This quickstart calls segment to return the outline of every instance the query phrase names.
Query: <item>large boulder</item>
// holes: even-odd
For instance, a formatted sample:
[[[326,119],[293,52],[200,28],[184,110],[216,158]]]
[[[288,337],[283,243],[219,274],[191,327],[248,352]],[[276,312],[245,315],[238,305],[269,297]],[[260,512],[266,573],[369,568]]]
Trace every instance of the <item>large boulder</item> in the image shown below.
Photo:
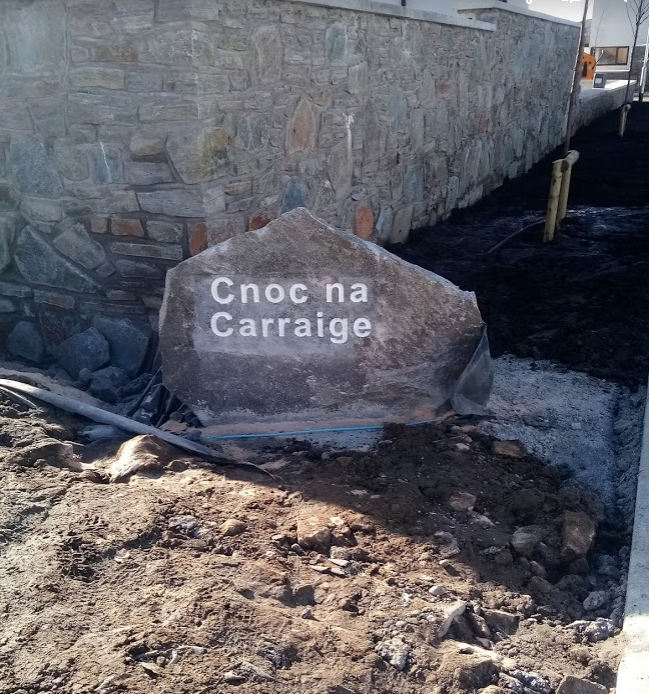
[[[387,421],[421,421],[435,418],[454,393],[454,388],[482,338],[483,326],[474,293],[461,291],[448,280],[402,260],[375,245],[331,227],[301,208],[285,214],[258,231],[242,234],[210,248],[169,271],[161,314],[160,339],[165,386],[192,408],[204,425],[221,425],[224,432],[254,428],[261,431],[381,424]]]

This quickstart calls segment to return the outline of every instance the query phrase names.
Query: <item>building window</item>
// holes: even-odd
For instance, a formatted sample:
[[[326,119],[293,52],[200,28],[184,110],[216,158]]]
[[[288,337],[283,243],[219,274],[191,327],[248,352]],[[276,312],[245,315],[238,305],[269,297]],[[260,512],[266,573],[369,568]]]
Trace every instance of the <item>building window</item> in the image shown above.
[[[594,49],[595,57],[599,66],[608,65],[627,65],[629,54],[629,46],[625,47],[599,47]]]

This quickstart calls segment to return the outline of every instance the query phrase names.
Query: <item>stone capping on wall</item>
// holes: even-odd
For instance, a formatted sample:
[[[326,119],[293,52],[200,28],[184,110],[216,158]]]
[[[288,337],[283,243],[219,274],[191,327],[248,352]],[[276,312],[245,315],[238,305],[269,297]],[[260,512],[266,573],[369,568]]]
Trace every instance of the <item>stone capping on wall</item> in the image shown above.
[[[455,6],[457,11],[463,13],[469,13],[476,10],[488,10],[492,9],[521,15],[532,18],[569,26],[580,27],[581,23],[527,9],[522,7],[506,4],[498,0],[459,0]]]
[[[297,4],[305,4],[384,15],[454,26],[492,32],[498,28],[493,24],[464,17],[413,9],[370,0],[284,0]]]

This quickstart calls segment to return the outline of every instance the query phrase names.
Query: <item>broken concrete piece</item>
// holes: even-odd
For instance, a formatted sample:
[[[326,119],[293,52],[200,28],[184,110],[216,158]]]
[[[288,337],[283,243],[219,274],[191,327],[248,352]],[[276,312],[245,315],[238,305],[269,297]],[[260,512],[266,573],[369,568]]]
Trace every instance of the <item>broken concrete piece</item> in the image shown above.
[[[410,264],[371,243],[329,226],[299,207],[258,230],[235,236],[185,261],[169,271],[160,319],[160,341],[165,385],[197,414],[204,425],[219,425],[223,433],[255,424],[258,431],[270,431],[288,423],[310,429],[361,422],[367,424],[434,418],[453,393],[456,384],[480,340],[483,326],[474,294],[460,290],[444,278]]]
[[[378,643],[374,650],[387,662],[399,671],[403,671],[406,667],[411,649],[409,645],[405,643],[401,637],[396,636],[388,640]]]
[[[429,612],[425,615],[427,621],[433,625],[433,631],[438,639],[444,638],[448,633],[454,621],[464,613],[466,609],[466,602],[462,601],[455,601],[448,603],[437,603],[433,611]]]

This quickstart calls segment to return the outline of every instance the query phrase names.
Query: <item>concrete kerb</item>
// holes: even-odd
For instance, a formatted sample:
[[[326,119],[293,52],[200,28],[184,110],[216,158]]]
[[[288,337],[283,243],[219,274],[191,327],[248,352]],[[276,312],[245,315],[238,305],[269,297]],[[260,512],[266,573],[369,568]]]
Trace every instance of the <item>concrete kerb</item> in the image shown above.
[[[633,535],[628,580],[623,635],[625,639],[624,649],[618,673],[616,694],[649,694],[649,398],[645,410],[636,500]]]

